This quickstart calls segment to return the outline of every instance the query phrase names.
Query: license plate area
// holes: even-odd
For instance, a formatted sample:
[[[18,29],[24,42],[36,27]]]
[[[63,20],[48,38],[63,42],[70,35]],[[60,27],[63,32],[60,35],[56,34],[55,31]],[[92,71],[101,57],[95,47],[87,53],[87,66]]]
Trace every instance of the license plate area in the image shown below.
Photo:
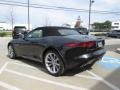
[[[98,42],[97,45],[99,47],[103,47],[103,43],[102,42]]]

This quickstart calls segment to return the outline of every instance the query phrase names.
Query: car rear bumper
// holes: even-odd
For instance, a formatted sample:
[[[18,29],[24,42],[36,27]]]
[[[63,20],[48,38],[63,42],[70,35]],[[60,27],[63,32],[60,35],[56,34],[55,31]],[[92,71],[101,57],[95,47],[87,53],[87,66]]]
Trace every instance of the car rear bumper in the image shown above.
[[[70,58],[66,60],[66,68],[69,69],[73,68],[77,66],[83,66],[81,65],[91,64],[101,59],[106,52],[106,50],[105,49],[101,49],[90,53],[85,54],[72,58],[73,59]]]

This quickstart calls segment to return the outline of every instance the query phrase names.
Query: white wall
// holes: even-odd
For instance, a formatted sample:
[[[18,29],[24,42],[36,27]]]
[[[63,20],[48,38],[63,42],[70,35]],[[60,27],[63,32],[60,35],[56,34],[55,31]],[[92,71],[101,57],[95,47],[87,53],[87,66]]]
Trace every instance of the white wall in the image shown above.
[[[0,22],[0,28],[2,28],[6,30],[12,30],[12,28],[11,24],[2,22]],[[12,26],[25,26],[28,31],[28,24],[15,24]],[[30,30],[32,30],[32,25],[30,25]]]
[[[112,22],[112,29],[115,30],[120,30],[120,21],[116,22]]]
[[[4,23],[0,22],[0,27],[1,27],[6,30],[11,30],[11,25],[7,23]]]

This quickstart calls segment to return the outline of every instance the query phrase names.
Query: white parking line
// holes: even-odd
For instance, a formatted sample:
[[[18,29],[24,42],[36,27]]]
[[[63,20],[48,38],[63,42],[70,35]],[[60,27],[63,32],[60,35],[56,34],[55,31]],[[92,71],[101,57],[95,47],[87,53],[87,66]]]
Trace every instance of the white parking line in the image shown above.
[[[6,62],[2,67],[1,69],[0,67],[0,75],[4,69],[5,69],[9,62]]]
[[[18,88],[10,85],[4,82],[0,81],[0,86],[4,87],[10,90],[22,90]],[[2,67],[0,70],[0,74],[4,71],[9,62],[6,62]]]
[[[29,65],[22,64],[15,62],[10,62],[10,64],[15,64],[20,66],[29,67],[27,68],[38,69],[34,67]]]
[[[98,76],[92,72],[87,70],[87,72],[96,78],[100,80],[102,79],[98,78]]]
[[[77,90],[87,90],[89,89],[79,87],[77,86],[71,85],[64,83],[62,83],[54,81],[49,80],[42,78],[40,78],[33,76],[22,73],[12,70],[6,69],[4,70],[10,73],[13,73],[18,75],[21,76],[32,79],[41,81],[47,83],[56,85],[61,86],[63,87],[72,89]]]
[[[77,74],[74,76],[78,77],[90,79],[99,80],[98,78],[90,76],[82,75]],[[28,65],[22,64],[15,62],[10,62],[10,64],[13,64],[26,67],[33,69],[37,69],[35,67]]]
[[[74,76],[84,78],[96,80],[101,80],[95,77],[84,75],[80,75],[78,74]]]
[[[9,90],[22,90],[18,88],[10,85],[1,81],[0,82],[0,86],[7,88]]]
[[[5,70],[5,71],[10,72],[23,76],[31,78],[37,80],[38,80],[49,83],[55,84],[60,86],[67,87],[71,86],[69,87],[73,89],[74,87],[75,89],[76,90],[87,90],[84,88],[85,89],[81,88],[83,89],[77,89],[81,87],[76,87],[75,85],[75,87],[67,84],[65,84],[65,86],[62,84],[62,86],[60,82],[59,84],[57,81],[57,83],[54,81],[52,81],[40,78],[28,75],[28,77],[27,74],[23,74],[12,70],[6,69]],[[120,90],[119,88],[105,80],[99,76],[92,72],[87,70],[87,72],[91,74],[93,77],[89,76],[82,75],[78,75],[78,74],[74,76],[78,77],[90,79],[99,80],[103,82],[105,84],[111,88],[115,90]],[[21,65],[22,66],[29,67],[30,68],[35,69],[37,68],[27,65],[21,64],[14,62],[15,63],[10,62],[12,64]],[[4,65],[5,68],[7,65]],[[4,68],[3,67],[3,69],[4,69]],[[0,71],[1,71],[1,70],[0,69]],[[29,76],[30,76],[31,77],[29,77]]]
[[[89,73],[94,76],[100,80],[105,84],[114,90],[120,90],[118,87],[110,83],[104,79],[94,73],[90,71],[86,71]]]

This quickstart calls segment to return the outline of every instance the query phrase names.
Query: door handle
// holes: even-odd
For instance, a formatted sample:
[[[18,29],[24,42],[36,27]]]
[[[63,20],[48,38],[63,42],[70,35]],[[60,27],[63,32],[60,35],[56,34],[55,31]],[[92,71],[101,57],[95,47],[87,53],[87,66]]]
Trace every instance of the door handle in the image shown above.
[[[31,43],[35,43],[37,42],[31,41]]]
[[[30,42],[33,44],[38,44],[38,42],[32,41]]]

